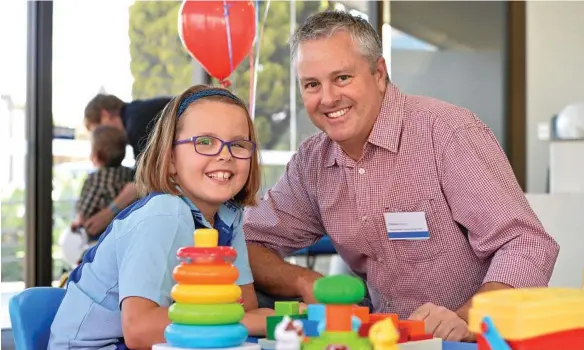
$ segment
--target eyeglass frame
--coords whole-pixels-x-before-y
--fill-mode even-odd
[[[239,140],[225,141],[217,137],[208,135],[200,135],[198,136],[194,136],[187,139],[173,141],[173,145],[179,145],[183,144],[192,143],[194,149],[196,153],[205,156],[216,156],[220,154],[226,145],[231,156],[237,159],[245,160],[253,158],[256,148],[256,143],[250,140],[241,139]],[[198,138],[204,138],[202,137],[208,138],[212,138],[218,140],[221,144],[221,145],[217,153],[211,154],[205,154],[198,152],[195,143]],[[241,141],[245,141],[251,143],[252,147],[250,156],[245,158],[235,156],[231,149],[231,144]]]

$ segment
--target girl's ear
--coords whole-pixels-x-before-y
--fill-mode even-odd
[[[169,166],[169,174],[172,178],[173,177],[177,174],[175,162],[174,148],[171,152],[171,158]]]

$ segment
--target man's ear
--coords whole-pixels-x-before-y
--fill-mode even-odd
[[[108,111],[104,109],[102,109],[100,113],[100,124],[103,124],[110,125],[112,121],[115,117],[115,115]]]
[[[380,91],[385,92],[386,87],[389,79],[387,65],[385,60],[384,57],[380,57],[377,62],[376,68],[375,71],[375,78],[379,88],[380,88]]]

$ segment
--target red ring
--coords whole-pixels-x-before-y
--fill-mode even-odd
[[[218,247],[185,247],[179,248],[176,255],[179,260],[184,263],[207,263],[230,262],[234,262],[237,256],[237,252],[233,247],[225,246],[220,246]]]

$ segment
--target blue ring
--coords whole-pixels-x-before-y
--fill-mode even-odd
[[[248,336],[248,331],[246,327],[239,323],[233,324],[208,326],[202,325],[193,325],[171,324],[165,328],[165,338],[168,344],[174,347],[183,348],[220,348],[237,347],[244,343]]]

